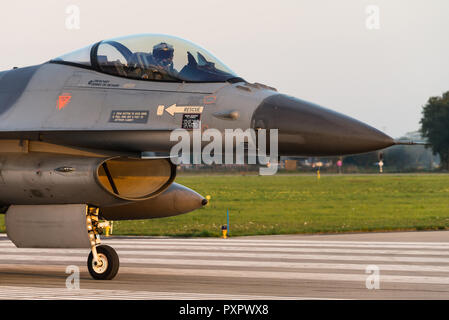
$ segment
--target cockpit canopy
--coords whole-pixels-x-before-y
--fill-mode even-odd
[[[133,79],[157,81],[218,82],[237,80],[244,81],[231,70],[206,50],[186,40],[172,36],[151,34],[142,34],[105,40],[49,61],[55,63],[62,63],[90,68],[100,72]]]

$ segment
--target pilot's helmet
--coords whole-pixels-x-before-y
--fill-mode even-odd
[[[164,65],[168,65],[172,63],[173,59],[173,55],[174,51],[173,46],[164,42],[161,42],[153,47],[152,55],[160,64]]]

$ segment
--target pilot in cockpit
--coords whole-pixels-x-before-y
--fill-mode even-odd
[[[142,71],[141,78],[146,79],[154,79],[161,80],[166,78],[169,79],[178,73],[174,68],[173,63],[173,58],[174,50],[173,46],[164,42],[160,43],[155,45],[154,44],[152,52],[147,54],[143,53],[135,53],[134,55]]]
[[[161,42],[153,47],[152,55],[153,61],[155,65],[160,66],[168,70],[173,68],[173,55],[174,51],[173,46],[170,45],[164,42]]]
[[[175,74],[178,72],[174,68],[173,64],[173,60],[174,50],[173,46],[164,42],[162,42],[154,46],[153,45],[152,58],[150,64],[156,65],[156,66],[160,67],[171,74]]]

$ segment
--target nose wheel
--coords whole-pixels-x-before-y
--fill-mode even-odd
[[[88,269],[91,276],[96,280],[109,280],[113,279],[116,275],[119,269],[119,258],[115,250],[111,247],[107,245],[99,245],[92,250],[96,250],[97,260],[94,259],[94,255],[92,251],[90,252],[87,263]]]

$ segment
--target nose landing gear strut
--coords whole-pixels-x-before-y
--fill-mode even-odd
[[[86,222],[89,239],[91,247],[91,251],[88,257],[87,265],[90,275],[97,280],[110,280],[114,278],[118,272],[119,268],[119,258],[115,250],[111,247],[107,245],[101,245],[100,234],[103,234],[103,228],[110,226],[108,221],[100,223],[98,217],[99,213],[99,209],[94,207],[88,207],[86,218]]]

